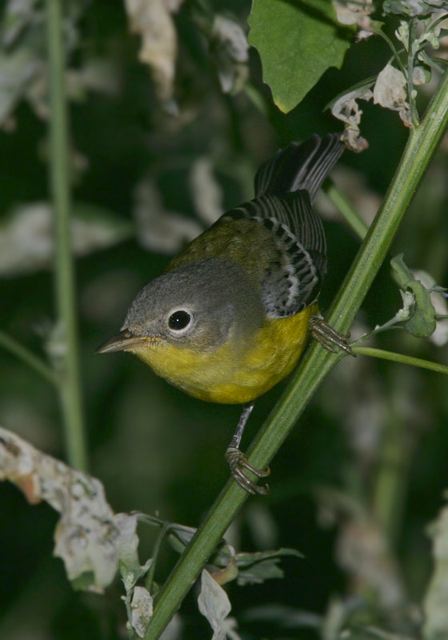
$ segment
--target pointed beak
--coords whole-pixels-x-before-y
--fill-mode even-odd
[[[118,335],[114,336],[108,340],[97,349],[97,353],[101,354],[122,351],[131,351],[136,347],[141,346],[148,342],[148,337],[144,336],[134,336],[127,330],[123,330]]]

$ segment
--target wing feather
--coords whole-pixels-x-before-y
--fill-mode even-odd
[[[263,275],[261,284],[263,304],[269,317],[283,317],[293,315],[315,301],[319,293],[320,285],[326,269],[326,243],[323,227],[319,217],[312,211],[310,198],[308,192],[302,191],[286,195],[282,197],[265,195],[255,199],[225,214],[223,220],[246,218],[261,225],[269,231],[276,249]]]

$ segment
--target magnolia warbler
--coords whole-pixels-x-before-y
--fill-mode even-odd
[[[348,346],[317,315],[317,300],[326,268],[326,240],[321,220],[311,207],[317,192],[344,149],[337,133],[321,137],[314,135],[304,143],[292,143],[260,167],[255,177],[255,198],[223,214],[216,223],[194,240],[170,263],[166,272],[145,286],[137,295],[130,307],[120,333],[101,347],[99,352],[128,351],[135,354],[166,380],[196,398],[213,402],[245,405],[226,455],[232,474],[240,486],[252,493],[267,493],[267,484],[256,485],[246,474],[247,470],[259,478],[268,475],[269,469],[255,469],[239,449],[244,427],[253,407],[253,401],[271,388],[292,371],[304,348],[311,323],[316,335],[330,348],[336,344],[347,350]]]

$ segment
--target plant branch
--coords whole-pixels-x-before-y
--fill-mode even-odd
[[[387,253],[400,223],[448,122],[448,76],[447,72],[420,126],[411,132],[404,153],[381,208],[362,245],[328,315],[328,321],[338,331],[347,333],[360,306]],[[204,565],[248,496],[233,480],[229,480],[162,588],[157,599],[153,617],[144,640],[156,640],[179,607],[182,600],[196,579]],[[258,434],[249,453],[249,462],[260,469],[269,464],[302,413],[320,384],[341,358],[341,354],[327,352],[317,343],[313,343],[308,349],[291,382]]]
[[[21,344],[16,340],[4,332],[0,330],[0,346],[15,356],[15,357],[23,362],[49,382],[56,386],[58,385],[55,373],[47,363]]]
[[[65,352],[56,364],[60,381],[60,391],[68,459],[71,465],[79,469],[86,470],[87,460],[84,432],[78,349],[78,333],[76,316],[74,270],[70,232],[70,207],[69,166],[68,153],[69,147],[68,124],[64,74],[65,60],[62,29],[61,0],[46,0],[47,20],[47,40],[49,64],[49,78],[51,113],[50,124],[50,179],[53,203],[55,231],[55,288],[58,322],[62,329],[65,346]]]
[[[428,360],[410,356],[403,354],[380,349],[367,347],[355,347],[351,347],[356,355],[361,355],[396,362],[421,368],[443,374],[448,375],[448,366]]]

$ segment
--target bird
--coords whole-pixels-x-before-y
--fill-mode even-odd
[[[243,405],[239,421],[225,455],[233,478],[245,490],[253,494],[266,494],[270,488],[264,479],[270,472],[269,468],[258,469],[249,463],[240,446],[245,426],[257,399],[291,373],[301,356],[311,331],[329,350],[339,347],[349,352],[348,342],[325,323],[318,309],[318,298],[327,267],[326,239],[322,222],[313,205],[317,192],[345,149],[338,133],[321,136],[315,134],[303,142],[292,142],[263,164],[256,173],[254,183],[255,198],[226,212],[209,228],[193,240],[171,261],[163,274],[151,281],[139,291],[130,306],[120,332],[100,347],[99,353],[123,351],[134,354],[170,383],[195,398],[216,403]]]

